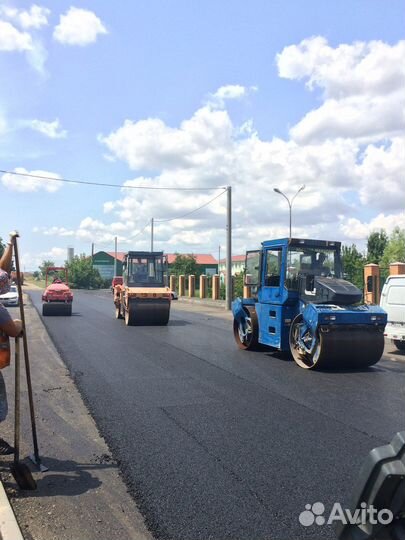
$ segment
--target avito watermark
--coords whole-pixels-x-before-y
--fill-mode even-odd
[[[388,509],[377,509],[372,505],[368,505],[364,502],[361,503],[360,507],[353,511],[342,507],[341,503],[335,502],[328,516],[325,516],[325,505],[321,502],[305,505],[305,510],[300,513],[299,517],[299,521],[303,526],[308,527],[314,524],[321,526],[326,524],[330,525],[338,522],[344,524],[363,525],[367,524],[376,525],[376,524],[387,525],[393,521],[394,517],[392,511]]]

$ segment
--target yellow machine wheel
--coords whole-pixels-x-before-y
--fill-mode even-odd
[[[133,326],[135,323],[135,319],[133,311],[133,307],[132,310],[130,304],[126,310],[125,308],[125,312],[124,317],[126,326]]]

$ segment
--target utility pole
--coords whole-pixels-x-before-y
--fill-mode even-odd
[[[226,310],[231,310],[232,296],[232,190],[231,186],[227,186],[227,223],[226,230],[227,234],[226,251]]]
[[[151,218],[151,252],[153,252],[153,251],[154,245],[153,247],[154,241],[154,218]]]
[[[91,257],[93,261],[94,253],[94,243],[92,243],[91,246]]]
[[[115,250],[114,267],[114,276],[117,276],[117,236],[115,236]]]

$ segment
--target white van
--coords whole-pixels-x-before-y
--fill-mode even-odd
[[[384,335],[388,338],[393,340],[396,347],[401,351],[405,351],[405,275],[393,275],[388,277],[383,287],[380,302],[380,306],[387,312],[388,317]]]

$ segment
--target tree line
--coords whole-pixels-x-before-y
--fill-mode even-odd
[[[390,235],[383,229],[371,233],[367,239],[367,249],[362,253],[355,244],[342,246],[342,262],[344,277],[362,290],[364,285],[363,269],[366,264],[371,263],[380,264],[382,278],[385,279],[389,273],[389,265],[394,262],[405,262],[405,229],[396,226]],[[65,262],[68,272],[70,285],[74,288],[90,288],[94,289],[111,287],[110,281],[102,278],[97,270],[93,267],[91,257],[82,254],[76,256],[69,262]],[[194,275],[198,278],[202,274],[194,255],[187,255],[177,254],[176,258],[170,269],[170,273],[176,275]],[[40,266],[38,271],[34,272],[34,278],[40,279],[45,277],[46,267],[55,265],[53,260],[44,260]],[[243,275],[235,276],[237,293],[241,293],[243,285]],[[0,237],[0,258],[6,246]]]
[[[342,262],[344,277],[362,290],[364,286],[364,265],[371,263],[380,265],[382,278],[385,280],[389,273],[389,264],[396,262],[405,262],[405,230],[399,227],[395,227],[391,234],[387,235],[386,231],[382,229],[372,232],[367,239],[367,248],[365,253],[360,252],[354,244],[348,246],[342,245]]]
[[[71,261],[65,261],[65,265],[64,265],[68,272],[68,279],[70,287],[77,289],[92,289],[109,288],[111,285],[111,280],[106,280],[101,277],[99,272],[92,264],[92,258],[83,254],[74,256]],[[46,271],[47,268],[56,266],[53,260],[44,260],[39,267],[39,270],[33,273],[33,277],[36,279],[45,279]],[[60,276],[64,279],[64,275]]]

